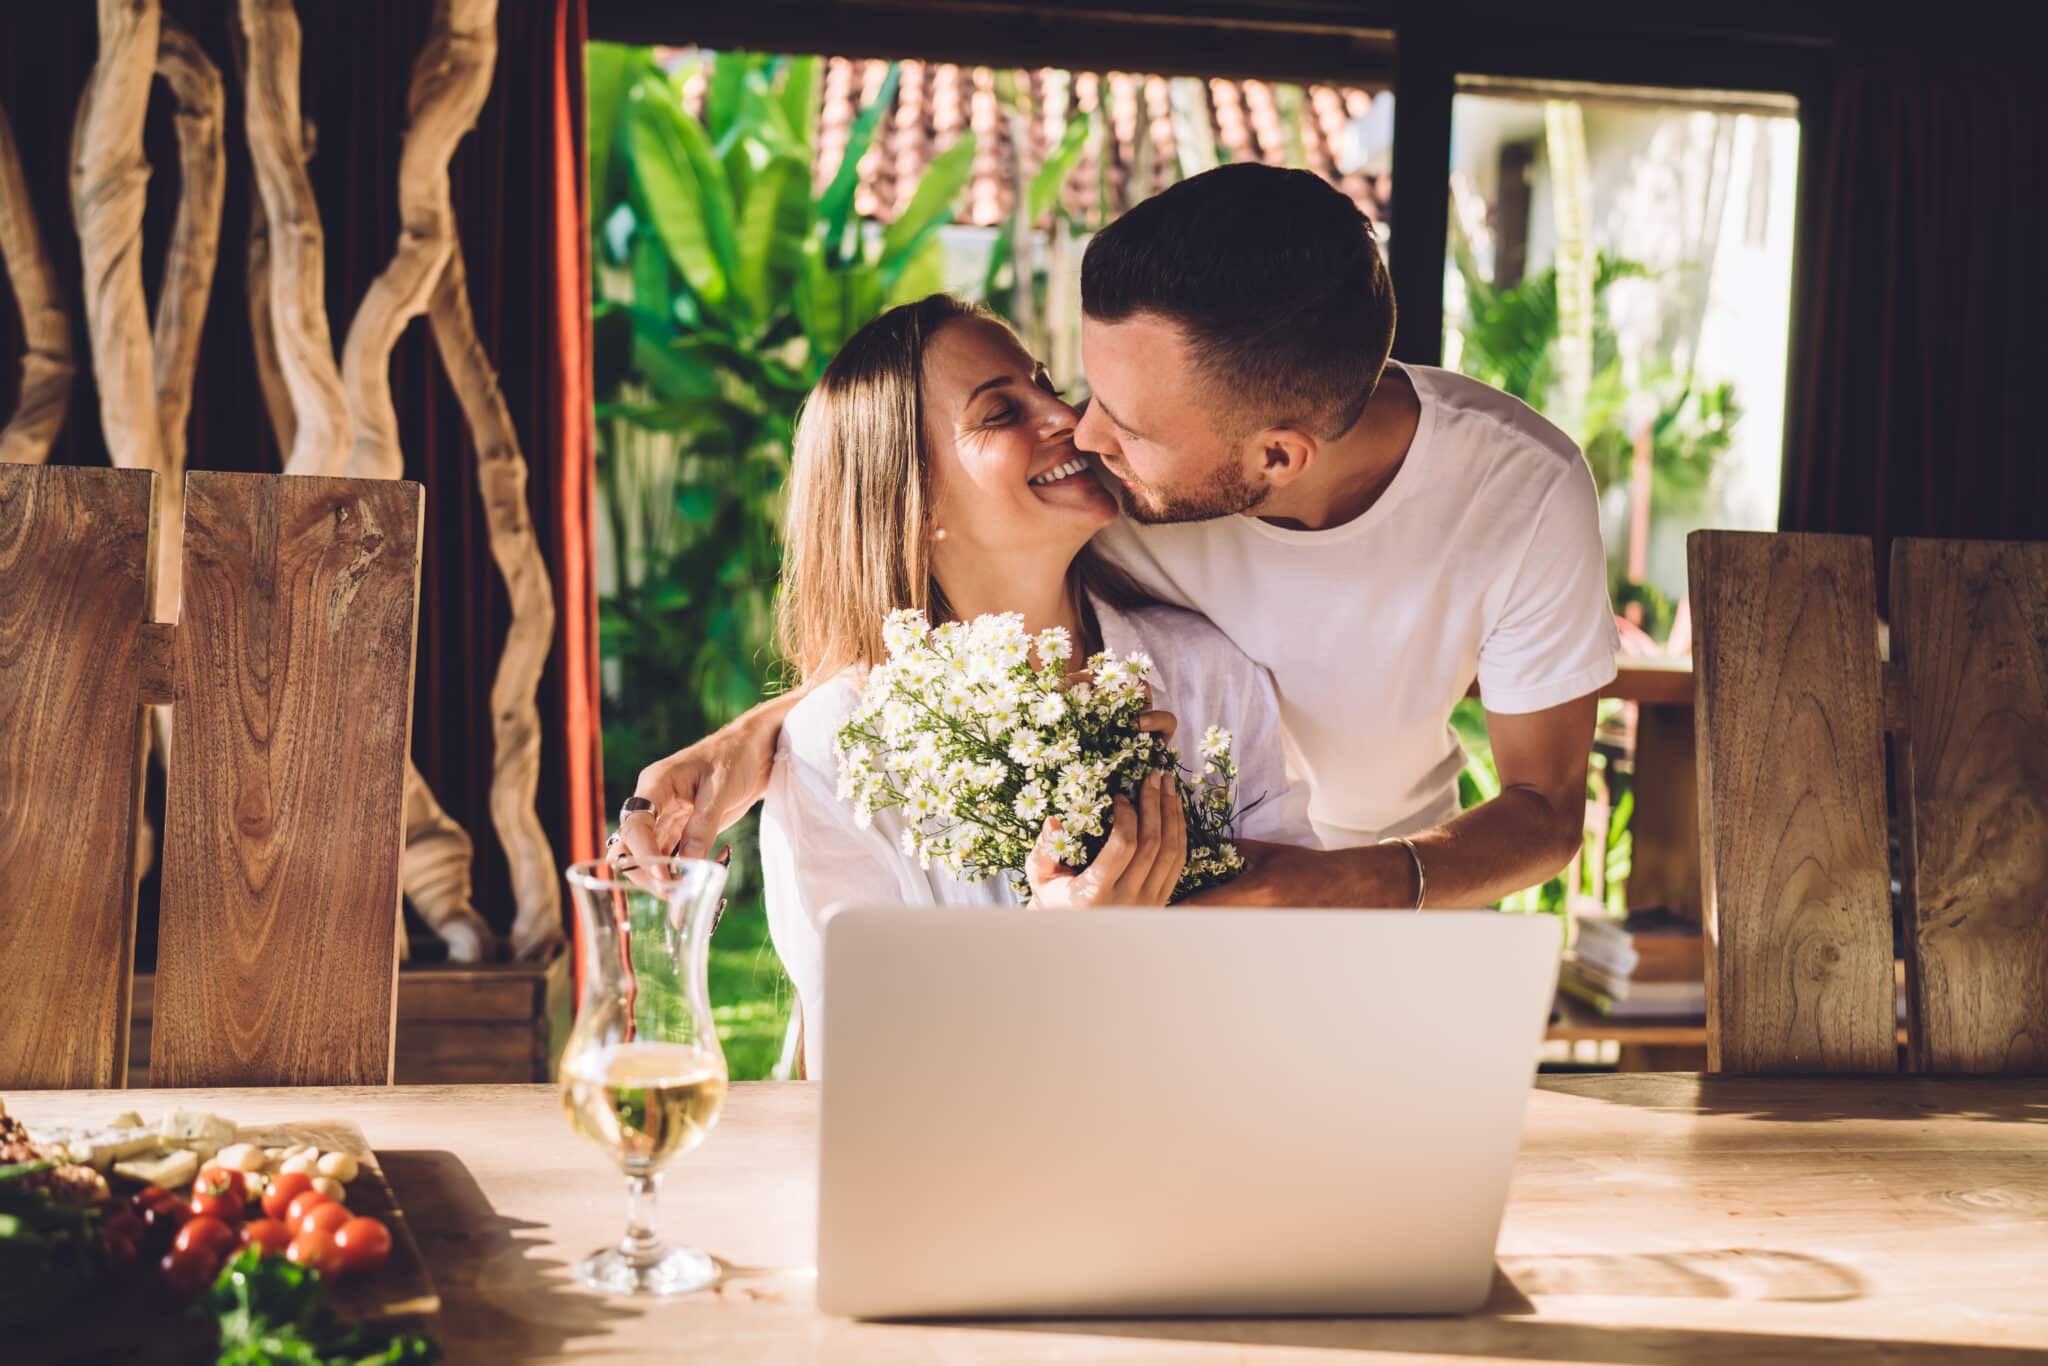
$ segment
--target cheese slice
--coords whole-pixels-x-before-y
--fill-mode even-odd
[[[120,1126],[52,1128],[33,1131],[33,1140],[39,1146],[70,1161],[104,1170],[109,1164],[124,1159],[152,1153],[160,1149],[162,1141],[157,1129]]]
[[[212,1158],[220,1149],[235,1141],[236,1127],[232,1121],[210,1113],[179,1109],[166,1114],[157,1131],[166,1146],[189,1149],[203,1158]]]
[[[168,1152],[116,1162],[113,1167],[115,1174],[146,1184],[170,1190],[186,1185],[197,1176],[201,1161],[198,1152],[185,1149],[175,1149]]]

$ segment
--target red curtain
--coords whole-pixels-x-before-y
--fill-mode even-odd
[[[502,0],[497,67],[488,103],[452,161],[451,181],[479,333],[497,368],[530,468],[528,506],[557,590],[557,639],[538,692],[544,731],[539,809],[559,862],[595,856],[603,827],[591,534],[593,480],[583,76],[584,0]],[[390,365],[407,470],[428,492],[414,711],[414,756],[438,797],[476,840],[476,906],[502,930],[513,915],[508,871],[489,817],[488,795],[494,749],[488,697],[510,612],[491,558],[469,434],[422,319],[401,338]],[[396,176],[410,72],[433,9],[417,0],[353,0],[347,4],[301,3],[303,109],[317,136],[310,172],[326,231],[326,297],[337,351],[358,303],[398,242]],[[82,314],[79,252],[65,178],[69,127],[97,47],[92,5],[39,6],[33,42],[0,42],[0,99],[11,116],[36,212],[73,310],[74,353],[82,364],[54,461],[106,463]],[[274,471],[280,462],[257,389],[243,276],[252,182],[230,31],[236,7],[225,0],[165,0],[164,12],[192,32],[222,72],[229,96],[224,128],[228,170],[219,267],[207,315],[191,424],[193,467]],[[159,83],[144,144],[153,171],[144,237],[146,283],[154,298],[179,183],[168,101]],[[0,276],[0,402],[12,402],[24,338]]]
[[[2048,536],[2048,460],[2043,460],[2039,401],[2048,364],[2048,277],[2041,269],[2043,223],[2048,221],[2048,92],[2032,69],[1954,44],[1945,48],[1925,25],[1916,28],[1913,46],[1847,52],[1830,99],[1824,138],[1807,164],[1814,178],[1807,288],[1799,314],[1801,366],[1794,376],[1794,426],[1786,454],[1781,521],[1785,529],[1874,535],[1881,602],[1885,601],[1890,539],[1901,535],[2024,540]]]

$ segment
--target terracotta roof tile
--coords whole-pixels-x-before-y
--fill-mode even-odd
[[[1015,201],[1012,137],[1021,139],[1027,178],[1052,154],[1069,118],[1089,116],[1107,99],[1109,138],[1090,138],[1063,189],[1062,204],[1086,223],[1113,214],[1178,178],[1179,148],[1175,133],[1172,87],[1161,75],[1046,69],[1007,72],[1023,108],[1005,112],[997,68],[904,60],[896,94],[861,162],[855,208],[865,217],[890,218],[904,209],[929,163],[969,127],[978,137],[972,175],[955,220],[990,227],[1005,221]],[[1364,116],[1376,91],[1361,86],[1314,85],[1285,92],[1272,83],[1215,78],[1200,84],[1216,148],[1231,160],[1290,165],[1295,144],[1305,167],[1331,180],[1376,221],[1389,217],[1391,177],[1339,173],[1348,121]],[[858,111],[878,95],[889,65],[885,61],[832,57],[824,67],[814,177],[821,189],[837,169]],[[693,69],[682,86],[685,108],[701,113],[705,79]],[[1283,99],[1301,112],[1292,137]]]

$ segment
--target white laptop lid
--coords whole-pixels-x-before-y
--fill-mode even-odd
[[[1476,1309],[1490,1291],[1493,1251],[1555,981],[1560,935],[1555,919],[1484,912],[1134,911],[848,908],[827,920],[817,1301],[828,1312],[864,1317],[1135,1314],[1450,1313]]]

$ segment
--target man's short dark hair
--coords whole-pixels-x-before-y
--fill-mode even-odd
[[[1236,162],[1194,176],[1133,207],[1097,235],[1088,246],[1082,268],[1082,303],[1087,316],[1112,323],[1151,313],[1181,326],[1202,369],[1238,396],[1255,426],[1292,423],[1323,439],[1332,439],[1356,425],[1386,363],[1395,325],[1393,291],[1369,221],[1348,197],[1314,173]]]

